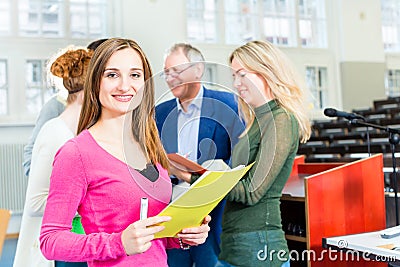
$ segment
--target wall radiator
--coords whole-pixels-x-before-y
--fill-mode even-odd
[[[13,211],[13,213],[19,213],[23,211],[26,191],[28,179],[24,174],[22,165],[23,159],[23,149],[26,144],[0,144],[0,208],[4,208],[9,209]]]

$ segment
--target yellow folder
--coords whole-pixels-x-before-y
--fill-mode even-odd
[[[247,166],[242,166],[226,171],[207,171],[194,183],[189,187],[188,191],[184,192],[173,201],[163,210],[157,215],[162,216],[170,216],[173,218],[170,221],[160,224],[165,226],[164,230],[155,234],[155,238],[172,237],[176,236],[182,229],[201,225],[204,219],[230,191],[252,166],[254,163]]]

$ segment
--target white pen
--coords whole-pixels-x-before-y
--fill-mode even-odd
[[[144,197],[141,198],[140,213],[140,220],[146,219],[147,218],[148,210],[148,198]]]

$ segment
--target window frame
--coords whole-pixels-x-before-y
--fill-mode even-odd
[[[25,80],[25,96],[26,108],[25,112],[37,114],[39,113],[41,108],[50,98],[56,94],[58,90],[48,82],[48,78],[47,67],[48,59],[26,59],[25,62],[26,78],[28,75],[28,64],[32,62],[39,63],[40,77],[36,84],[32,84],[30,85],[28,80]],[[35,90],[37,95],[36,99],[32,99],[30,100],[28,91],[30,91],[35,95]],[[34,106],[32,111],[29,109],[30,105]],[[34,102],[38,103],[36,106]]]
[[[45,76],[47,72],[46,67],[47,60],[63,48],[70,44],[81,46],[85,46],[96,39],[106,38],[108,36],[121,35],[116,33],[122,31],[122,25],[114,21],[115,13],[115,9],[121,9],[121,1],[115,1],[101,0],[101,12],[107,15],[104,19],[104,25],[95,30],[101,29],[97,36],[89,34],[80,37],[73,36],[69,33],[70,29],[69,7],[66,3],[64,10],[68,10],[59,21],[62,25],[64,35],[54,37],[44,36],[21,36],[19,33],[19,6],[20,0],[7,0],[10,18],[5,19],[11,21],[8,29],[9,33],[6,34],[0,33],[0,45],[1,51],[9,51],[0,56],[0,58],[7,60],[7,76],[8,88],[7,95],[3,94],[2,101],[7,103],[7,114],[0,114],[0,125],[15,124],[30,125],[35,122],[38,112],[30,112],[27,108],[29,101],[26,99],[28,95],[27,90],[26,69],[25,64],[27,60],[34,60],[39,59],[43,61],[42,66],[42,72]],[[40,110],[44,103],[50,96],[52,85],[46,84],[40,92],[40,102],[38,99],[35,110]],[[69,4],[72,0],[64,0],[62,1]],[[41,0],[40,4],[47,1]],[[85,10],[92,12],[90,8]],[[5,96],[7,99],[3,100]]]
[[[5,67],[4,70],[5,70],[5,74],[4,75],[5,81],[4,85],[2,84],[0,84],[0,91],[5,91],[6,99],[5,101],[6,107],[5,113],[1,113],[1,108],[0,111],[0,116],[5,116],[9,115],[10,110],[9,105],[9,97],[10,99],[9,92],[9,75],[8,64],[8,60],[3,58],[0,58],[0,64],[3,63],[4,63]]]
[[[382,20],[381,18],[382,26],[382,40],[385,53],[400,53],[400,12],[398,11],[400,8],[400,3],[395,0],[380,0],[381,6]],[[386,13],[388,9],[390,14]]]
[[[400,68],[387,68],[385,71],[385,92],[388,97],[399,97],[400,95]],[[392,75],[388,74],[391,72],[393,72],[396,74]],[[393,77],[394,75],[394,79],[389,77]]]
[[[300,2],[307,3],[314,0],[285,0],[287,8],[286,12],[272,11],[265,10],[266,0],[246,0],[249,5],[249,17],[247,18],[250,34],[248,38],[235,36],[232,36],[243,23],[234,23],[235,17],[243,19],[243,12],[237,11],[231,12],[232,7],[238,7],[244,0],[213,0],[216,2],[215,7],[222,11],[217,14],[214,27],[216,30],[217,37],[212,41],[199,38],[192,38],[189,31],[191,21],[188,17],[189,13],[196,9],[196,7],[189,7],[190,2],[187,2],[186,9],[186,18],[187,22],[186,33],[186,38],[189,42],[198,43],[209,43],[231,45],[237,45],[251,40],[260,39],[267,40],[276,45],[293,48],[320,48],[324,49],[328,48],[327,23],[328,25],[327,8],[327,4],[325,0],[314,10],[315,16],[301,14],[299,4]],[[270,37],[266,36],[267,30],[265,23],[266,20],[276,23],[282,26],[287,22],[288,36],[281,36],[275,35],[283,31],[277,25],[270,30],[276,34]],[[302,45],[301,32],[302,28],[300,24],[303,21],[311,21],[309,31],[311,36],[318,34],[313,38],[308,38],[312,40]],[[201,18],[195,23],[199,25],[205,25],[204,20],[202,23]],[[317,16],[317,11],[322,9],[323,16]],[[232,26],[235,30],[229,30]],[[205,13],[203,9],[198,10]],[[322,27],[325,30],[318,30]],[[272,7],[277,7],[274,3]],[[195,2],[197,6],[199,2]]]
[[[327,106],[327,99],[329,99],[329,70],[327,66],[310,64],[306,64],[305,67],[305,76],[307,87],[310,92],[312,97],[313,108],[317,110],[321,110],[325,107]],[[315,80],[313,81],[314,87],[312,88],[309,83],[308,76],[308,69],[314,69],[315,76]],[[324,70],[325,74],[325,78],[324,79],[321,78],[321,70]],[[323,80],[325,80],[326,84],[324,86],[322,83]],[[314,90],[317,93],[313,93]]]

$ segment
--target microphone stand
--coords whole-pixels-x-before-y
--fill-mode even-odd
[[[396,163],[396,159],[395,155],[396,145],[399,144],[400,140],[400,130],[369,123],[359,119],[353,119],[349,121],[352,124],[356,124],[377,129],[383,130],[388,133],[389,133],[389,141],[391,149],[392,161],[392,165],[393,169],[392,174],[394,182],[395,203],[395,207],[396,225],[399,225],[399,214],[398,205],[399,207],[398,198],[398,187],[397,180]]]

